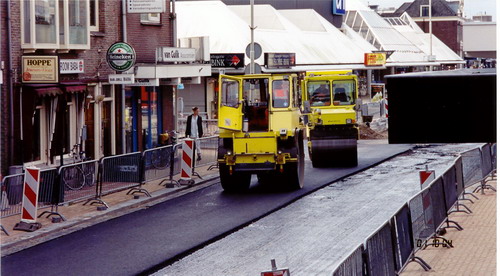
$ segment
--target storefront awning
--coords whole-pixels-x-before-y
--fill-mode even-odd
[[[59,95],[63,94],[63,92],[60,88],[56,86],[54,86],[50,87],[38,88],[34,89],[38,97],[46,97],[44,96],[50,97]]]
[[[83,85],[80,85],[76,86],[65,86],[65,91],[68,93],[83,93],[87,91],[87,86]]]

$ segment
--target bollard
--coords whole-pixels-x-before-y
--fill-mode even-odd
[[[41,228],[41,224],[36,221],[37,215],[38,195],[39,191],[40,175],[40,168],[30,167],[32,168],[26,168],[24,179],[24,183],[22,205],[21,221],[15,225],[14,230],[17,230],[31,232],[35,231]]]
[[[194,140],[188,138],[183,141],[182,148],[181,171],[181,177],[179,181],[180,185],[193,185],[194,181],[191,177],[193,163],[194,149]]]

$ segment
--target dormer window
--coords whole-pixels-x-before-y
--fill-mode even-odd
[[[420,8],[420,17],[429,17],[429,13],[430,7],[429,5],[421,5]]]

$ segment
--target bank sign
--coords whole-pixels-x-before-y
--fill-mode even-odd
[[[333,0],[333,14],[338,15],[345,15],[346,8],[345,7],[345,1],[348,1],[346,0]]]
[[[233,54],[210,54],[210,56],[211,64],[212,68],[240,68],[244,67],[245,61],[245,54],[241,53],[237,53]]]

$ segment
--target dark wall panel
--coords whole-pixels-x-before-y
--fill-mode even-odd
[[[465,70],[433,72],[387,76],[387,86],[389,105],[389,143],[455,143],[478,142],[496,142],[496,70]]]

